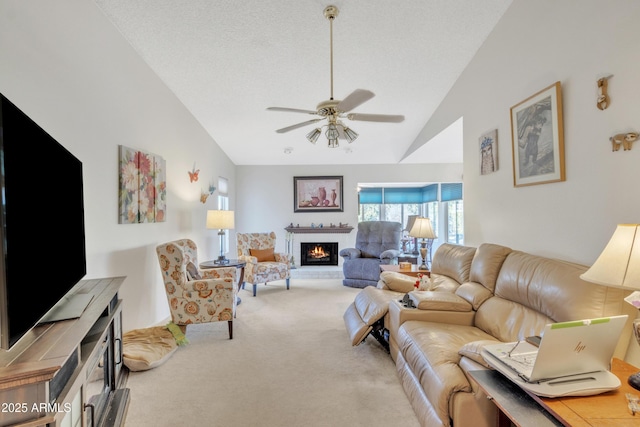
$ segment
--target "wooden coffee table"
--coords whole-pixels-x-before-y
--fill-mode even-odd
[[[430,277],[430,270],[419,269],[419,266],[415,264],[411,264],[411,269],[400,269],[400,266],[396,264],[380,264],[380,271],[382,272],[387,271],[398,272],[409,276],[416,277],[420,274],[427,275],[425,276]]]

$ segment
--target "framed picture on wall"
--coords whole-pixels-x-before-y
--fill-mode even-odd
[[[561,85],[559,81],[531,96],[511,108],[511,119],[514,187],[562,181],[565,181],[563,127]]]
[[[294,177],[294,212],[343,212],[343,176],[310,176],[308,177]]]
[[[498,170],[498,158],[497,135],[497,128],[484,134],[479,138],[480,146],[480,167],[481,175],[485,175],[494,172]]]

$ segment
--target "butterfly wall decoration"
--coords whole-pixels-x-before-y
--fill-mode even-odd
[[[207,193],[203,190],[201,190],[201,194],[200,199],[201,203],[205,204],[207,200],[210,195],[214,195],[213,194],[217,188],[211,184],[209,184],[209,188]]]
[[[196,171],[195,162],[192,171],[188,171],[189,176],[190,180],[191,183],[199,181],[198,180],[199,176],[198,176],[200,171],[198,168]]]

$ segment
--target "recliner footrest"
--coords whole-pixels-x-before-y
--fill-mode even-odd
[[[352,303],[345,312],[343,316],[345,323],[345,325],[353,346],[359,345],[368,335],[372,331],[373,327],[363,322],[357,311],[355,304]]]

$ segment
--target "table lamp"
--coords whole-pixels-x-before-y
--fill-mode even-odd
[[[219,229],[218,233],[220,241],[220,254],[215,263],[223,265],[229,263],[229,261],[225,256],[226,251],[225,246],[225,238],[226,230],[233,229],[234,227],[234,212],[227,210],[207,210],[206,229]]]
[[[580,277],[584,280],[601,285],[629,290],[635,290],[640,289],[640,224],[619,224],[610,240],[594,264],[584,273]],[[633,387],[640,390],[640,371],[628,377],[628,383]],[[640,292],[635,292],[625,299],[635,307],[640,309]],[[633,323],[633,329],[636,339],[640,344],[640,319],[635,319]]]
[[[420,238],[422,239],[420,251],[422,259],[422,263],[418,269],[424,270],[428,269],[427,264],[427,256],[432,246],[434,238],[437,238],[434,232],[429,218],[421,217],[417,217],[409,233],[410,237]]]

